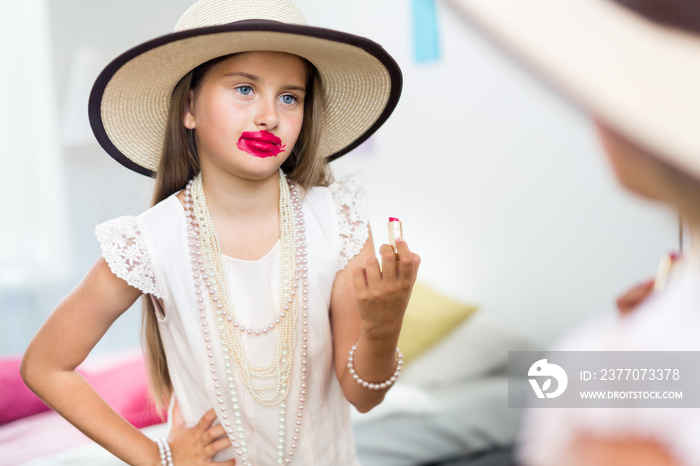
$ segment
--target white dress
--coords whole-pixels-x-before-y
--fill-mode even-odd
[[[700,465],[700,408],[586,408],[552,409],[530,409],[526,414],[521,434],[519,456],[525,466],[559,466],[567,463],[571,443],[577,436],[583,433],[605,438],[636,438],[654,441],[666,448],[680,464],[691,466]],[[594,322],[567,337],[554,350],[566,351],[700,351],[700,257],[691,257],[677,264],[672,279],[663,292],[652,295],[628,316],[604,322]]]
[[[121,217],[98,226],[96,231],[103,255],[114,274],[138,289],[161,300],[164,315],[159,315],[159,326],[175,396],[187,425],[194,425],[207,410],[215,406],[219,422],[226,420],[218,398],[223,397],[228,414],[233,412],[225,381],[221,390],[215,388],[198,312],[188,250],[184,209],[174,194],[138,217]],[[314,187],[302,199],[307,241],[309,312],[309,346],[307,386],[301,430],[292,464],[325,466],[334,465],[358,465],[348,405],[334,371],[332,338],[329,315],[331,291],[336,274],[358,253],[369,237],[363,183],[356,174],[334,182],[330,187]],[[224,256],[223,260],[229,280],[230,294],[238,320],[248,327],[259,328],[273,321],[278,310],[279,242],[264,257],[255,261],[246,261]],[[236,379],[236,388],[243,417],[243,426],[250,458],[255,466],[277,464],[277,449],[280,421],[280,406],[266,407],[255,401],[248,390]],[[257,365],[272,362],[276,329],[265,336],[243,338],[250,364]],[[219,374],[226,374],[217,328],[209,323],[216,370]],[[289,401],[299,399],[300,344],[296,344]],[[296,403],[288,403],[287,414],[285,455],[288,450],[297,411]],[[218,461],[235,457],[234,449],[230,448],[214,457]],[[209,307],[209,322],[213,321]]]

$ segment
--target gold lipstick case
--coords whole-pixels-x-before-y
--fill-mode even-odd
[[[397,253],[396,243],[395,242],[396,238],[403,238],[402,228],[402,224],[399,220],[394,218],[390,218],[388,225],[389,243],[392,247],[395,253]]]
[[[661,260],[658,268],[656,277],[654,285],[654,291],[659,291],[663,290],[667,283],[671,274],[672,270],[676,258],[673,254],[668,254],[663,256]]]

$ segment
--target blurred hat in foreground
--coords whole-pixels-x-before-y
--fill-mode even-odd
[[[700,0],[446,0],[453,8],[478,29],[517,58],[521,63],[559,90],[562,94],[624,136],[669,164],[700,179],[700,22]]]

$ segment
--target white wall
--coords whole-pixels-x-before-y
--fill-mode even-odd
[[[653,276],[660,255],[677,247],[674,215],[649,207],[619,190],[607,168],[587,119],[527,76],[467,28],[448,8],[438,2],[442,54],[440,62],[417,65],[412,60],[410,1],[389,0],[297,0],[311,24],[362,34],[384,45],[402,66],[405,81],[403,97],[394,115],[366,146],[332,164],[339,173],[361,170],[367,174],[371,218],[378,241],[385,241],[387,216],[401,217],[408,243],[424,257],[420,279],[461,300],[480,304],[484,314],[545,344],[577,322],[593,314],[611,312],[613,297],[629,284]],[[118,215],[137,213],[148,204],[148,181],[113,162],[95,144],[62,146],[68,181],[63,187],[68,202],[76,269],[21,313],[34,331],[54,304],[80,278],[99,252],[92,233],[95,224]],[[105,57],[170,30],[190,2],[186,0],[123,0],[119,2],[96,2],[92,0],[50,0],[55,95],[59,103],[58,116],[65,110],[71,63],[86,45],[102,51]],[[138,310],[130,310],[108,337],[103,349],[132,345],[137,341]],[[13,347],[0,347],[0,352],[21,351],[30,334],[13,339]]]
[[[36,326],[25,319],[27,308],[37,303],[37,296],[57,282],[71,265],[67,211],[63,162],[58,144],[51,64],[48,6],[46,0],[26,0],[13,5],[13,14],[7,14],[5,7],[0,15],[0,55],[3,59],[0,68],[0,88],[2,92],[2,110],[0,114],[0,164],[3,176],[0,185],[0,319],[1,341],[8,345],[20,341],[18,334],[36,331]]]
[[[384,240],[386,216],[397,216],[404,220],[404,232],[410,245],[424,257],[420,279],[461,300],[478,303],[489,317],[546,344],[576,323],[594,314],[612,312],[614,298],[631,284],[653,277],[661,255],[677,248],[677,222],[673,214],[632,197],[618,187],[606,163],[587,118],[516,67],[497,50],[473,33],[449,8],[437,1],[443,54],[439,63],[415,65],[411,56],[410,2],[360,0],[352,2],[299,1],[311,23],[363,34],[379,42],[397,59],[405,75],[404,95],[395,113],[374,139],[371,154],[355,157],[351,154],[333,164],[345,171],[364,170],[369,176],[372,219],[378,239]]]

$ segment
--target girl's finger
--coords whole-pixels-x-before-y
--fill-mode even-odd
[[[367,280],[366,271],[364,267],[359,267],[354,269],[352,273],[352,277],[353,287],[356,295],[364,294],[367,289]]]
[[[653,292],[655,280],[651,280],[647,282],[636,286],[629,290],[622,296],[617,299],[616,304],[621,314],[626,314],[635,308],[649,296]]]
[[[382,274],[381,278],[385,280],[394,281],[397,277],[397,255],[389,244],[384,244],[380,246],[379,252],[381,256],[382,260]]]
[[[414,283],[415,282],[417,278],[418,271],[421,263],[421,258],[418,254],[412,253],[413,259],[413,275],[412,279]]]
[[[403,238],[397,238],[396,243],[398,254],[398,264],[396,265],[398,272],[398,278],[403,281],[406,280],[413,280],[414,274],[414,255],[410,250],[406,242]]]
[[[224,427],[220,424],[218,424],[206,430],[206,434],[208,437],[208,441],[212,441],[226,434]]]
[[[212,408],[205,413],[197,424],[198,429],[203,432],[210,428],[215,420],[216,416],[214,409]]]
[[[217,453],[227,448],[231,445],[231,440],[227,437],[223,437],[209,444],[204,448],[204,452],[207,457],[211,458]]]
[[[174,428],[184,428],[185,426],[184,418],[183,418],[176,398],[174,404],[172,411],[172,412],[173,423],[172,424]]]
[[[380,269],[379,262],[376,257],[372,257],[367,260],[365,268],[366,272],[367,282],[367,287],[371,290],[380,286],[382,278],[382,273]]]

